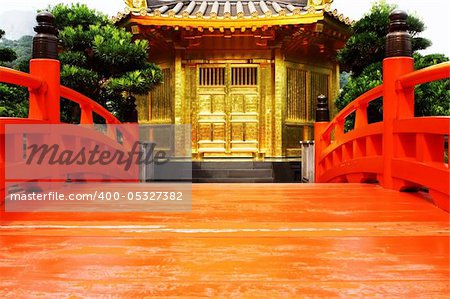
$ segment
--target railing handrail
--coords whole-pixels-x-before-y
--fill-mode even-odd
[[[74,90],[67,87],[61,85],[61,97],[63,98],[79,104],[82,109],[87,108],[104,118],[108,124],[120,124],[121,122],[113,115],[106,109],[98,103],[78,92]]]
[[[412,88],[418,85],[428,83],[439,80],[450,78],[450,62],[444,62],[439,64],[424,68],[405,75],[401,77],[397,80],[397,89],[401,89]],[[336,124],[344,121],[351,114],[361,107],[365,107],[371,102],[383,96],[383,83],[382,85],[377,86],[366,92],[351,102],[345,107],[333,118],[325,129],[322,135],[329,135]]]
[[[329,136],[333,128],[339,123],[345,121],[345,119],[359,108],[365,107],[371,102],[383,96],[383,85],[379,85],[366,92],[350,103],[344,108],[331,120],[329,125],[325,129],[322,135]]]
[[[398,89],[412,88],[418,85],[449,78],[450,74],[450,62],[444,62],[442,63],[424,68],[405,75],[399,78],[396,84]],[[322,136],[329,136],[333,128],[339,123],[345,121],[345,119],[359,108],[361,107],[365,107],[371,102],[383,96],[383,83],[366,92],[351,102],[345,107],[331,120],[329,125],[325,129]]]
[[[397,80],[397,88],[400,89],[411,88],[421,84],[428,83],[430,82],[448,78],[450,75],[450,62],[444,62],[439,64],[427,67],[402,76]]]
[[[5,67],[0,67],[0,82],[9,84],[13,84],[21,86],[26,87],[34,91],[36,91],[45,86],[45,81],[40,78],[31,74],[12,69]]]
[[[48,124],[49,122],[45,120],[35,119],[29,118],[25,118],[7,117],[0,117],[0,123],[3,124]]]
[[[105,119],[107,124],[120,124],[121,122],[105,108],[93,100],[74,90],[64,86],[60,85],[60,97],[79,104],[82,110],[88,110],[97,114]],[[36,76],[23,72],[4,67],[0,67],[0,83],[12,84],[29,88],[31,92],[39,92],[40,88],[45,88],[46,84],[44,80]]]

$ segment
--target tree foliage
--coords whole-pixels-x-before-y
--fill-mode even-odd
[[[421,116],[450,115],[450,79],[445,79],[420,85],[415,88],[415,116]],[[352,77],[343,88],[335,103],[338,110],[341,110],[360,95],[382,83],[382,62],[376,62],[365,68],[361,75]],[[415,69],[420,69],[440,63],[445,62],[450,60],[444,55],[440,54],[432,54],[424,56],[417,53],[414,54],[415,64]],[[382,106],[380,101],[374,106],[369,108],[369,122],[378,121],[382,119]]]
[[[21,87],[17,87],[12,85],[0,83],[0,117],[25,117],[27,114],[28,107],[24,100],[27,96],[27,90]],[[0,66],[10,66],[12,62],[16,60],[17,56],[16,52],[12,49],[7,46],[11,46],[6,42],[2,41],[0,49]],[[4,36],[5,32],[0,29],[0,39]]]
[[[79,4],[69,5],[60,4],[48,8],[55,17],[55,22],[58,29],[62,52],[58,55],[61,62],[61,83],[88,96],[105,107],[120,119],[132,103],[126,100],[131,94],[145,94],[154,86],[163,80],[161,70],[156,66],[148,62],[148,42],[144,40],[133,40],[132,34],[113,25],[106,15]],[[16,41],[3,40],[7,48],[0,47],[0,64],[15,68],[24,71],[28,71],[28,62],[31,57],[31,51],[32,37],[25,36]],[[28,96],[25,89],[3,84],[0,87],[0,116],[26,117]],[[77,122],[79,118],[79,107],[70,101],[62,100],[62,120],[68,122]],[[0,38],[4,35],[4,31],[0,31]]]
[[[49,9],[55,17],[63,50],[59,57],[62,63],[61,80],[63,84],[87,95],[108,109],[120,119],[127,107],[124,106],[132,104],[123,100],[132,94],[145,94],[154,86],[162,80],[161,70],[153,64],[147,62],[148,58],[148,42],[144,40],[133,40],[132,34],[123,29],[114,26],[105,15],[80,4],[68,5],[59,4]],[[76,120],[70,111],[75,109],[72,103],[63,102],[63,107],[65,120],[69,122]]]
[[[421,85],[415,89],[415,112],[416,116],[436,116],[443,115],[450,116],[450,79],[443,79],[445,80],[435,81]],[[441,54],[433,54],[425,56],[415,55],[415,68],[418,69],[444,62],[449,61],[449,58]]]
[[[0,117],[26,117],[28,113],[28,104],[25,100],[28,96],[27,88],[18,87],[7,84],[0,83]]]
[[[382,61],[385,56],[385,37],[388,32],[389,14],[395,7],[382,1],[373,5],[370,12],[354,24],[355,35],[350,39],[344,49],[340,51],[338,58],[347,70],[351,71],[350,78],[343,88],[335,103],[339,111],[362,94],[382,83]],[[415,88],[415,116],[450,115],[450,80],[446,79],[421,85]],[[430,41],[416,36],[426,27],[418,17],[410,16],[408,20],[410,32],[413,37],[413,45],[415,64],[415,69],[420,69],[443,62],[448,61],[448,58],[441,54],[421,55],[416,51],[430,46]],[[373,102],[368,108],[369,123],[382,120],[382,100]]]
[[[9,62],[5,62],[5,60],[1,59],[0,60],[4,61],[3,65],[11,68],[18,69],[22,71],[28,72],[29,68],[29,61],[31,57],[32,53],[32,36],[23,36],[17,40],[2,39],[2,45],[4,48],[8,48],[8,50],[15,52],[14,59],[10,59]]]
[[[17,57],[17,55],[14,50],[11,49],[3,46],[1,47],[0,48],[0,61],[1,65],[4,65],[5,63],[14,61]],[[5,33],[5,31],[1,29],[0,30],[0,39],[2,39]]]
[[[353,35],[348,41],[345,47],[338,54],[338,59],[343,70],[351,71],[356,76],[360,75],[366,67],[372,64],[383,60],[385,53],[386,36],[389,30],[389,13],[396,8],[396,6],[387,4],[383,1],[374,4],[369,13],[355,23],[352,27]],[[409,32],[412,37],[412,46],[414,52],[428,47],[432,44],[429,40],[419,37],[418,34],[425,30],[425,24],[417,16],[409,15],[407,20],[409,28]]]

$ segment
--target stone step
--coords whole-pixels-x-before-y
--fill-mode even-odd
[[[232,161],[225,161],[223,162],[193,162],[192,164],[192,168],[193,170],[200,169],[272,169],[272,163],[270,162],[254,162],[250,161],[246,162]]]
[[[273,183],[273,179],[271,178],[195,178],[197,179],[193,179],[193,183]]]
[[[273,173],[272,169],[197,169],[192,171],[192,177],[196,179],[205,178],[262,178],[273,179]]]

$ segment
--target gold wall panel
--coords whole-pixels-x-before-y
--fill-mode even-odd
[[[226,138],[225,123],[214,123],[213,125],[212,123],[213,136],[212,140],[215,141],[224,141]]]
[[[301,154],[300,140],[310,140],[314,139],[313,130],[317,100],[317,96],[321,94],[330,95],[330,88],[333,83],[331,81],[333,70],[322,66],[316,66],[300,63],[288,62],[286,65],[286,99],[285,116],[283,128],[283,152],[285,157],[299,157]]]
[[[136,102],[138,113],[138,119],[139,123],[149,123],[150,119],[150,94],[145,94],[147,95],[137,95],[136,98]]]
[[[149,120],[153,123],[172,123],[174,119],[174,115],[173,110],[174,110],[173,91],[173,80],[172,73],[170,68],[166,68],[162,70],[163,82],[155,87],[150,93],[149,113],[147,109],[147,113],[151,116]],[[145,108],[143,114],[146,114]]]
[[[250,123],[252,122],[249,122],[245,124],[245,140],[248,141],[258,141],[259,124],[256,122]]]
[[[287,122],[296,121],[307,121],[307,72],[304,70],[287,67],[287,91],[286,120]]]
[[[244,123],[236,122],[237,123],[233,123],[231,127],[231,136],[232,140],[239,141],[243,141],[244,139]]]

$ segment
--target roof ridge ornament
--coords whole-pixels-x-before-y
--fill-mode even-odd
[[[323,9],[326,7],[327,7],[329,11],[329,8],[334,0],[308,0],[308,7],[312,7],[314,9]]]
[[[126,7],[124,11],[126,12],[130,11],[131,12],[138,13],[142,15],[146,15],[147,13],[147,1],[145,0],[124,0]]]

